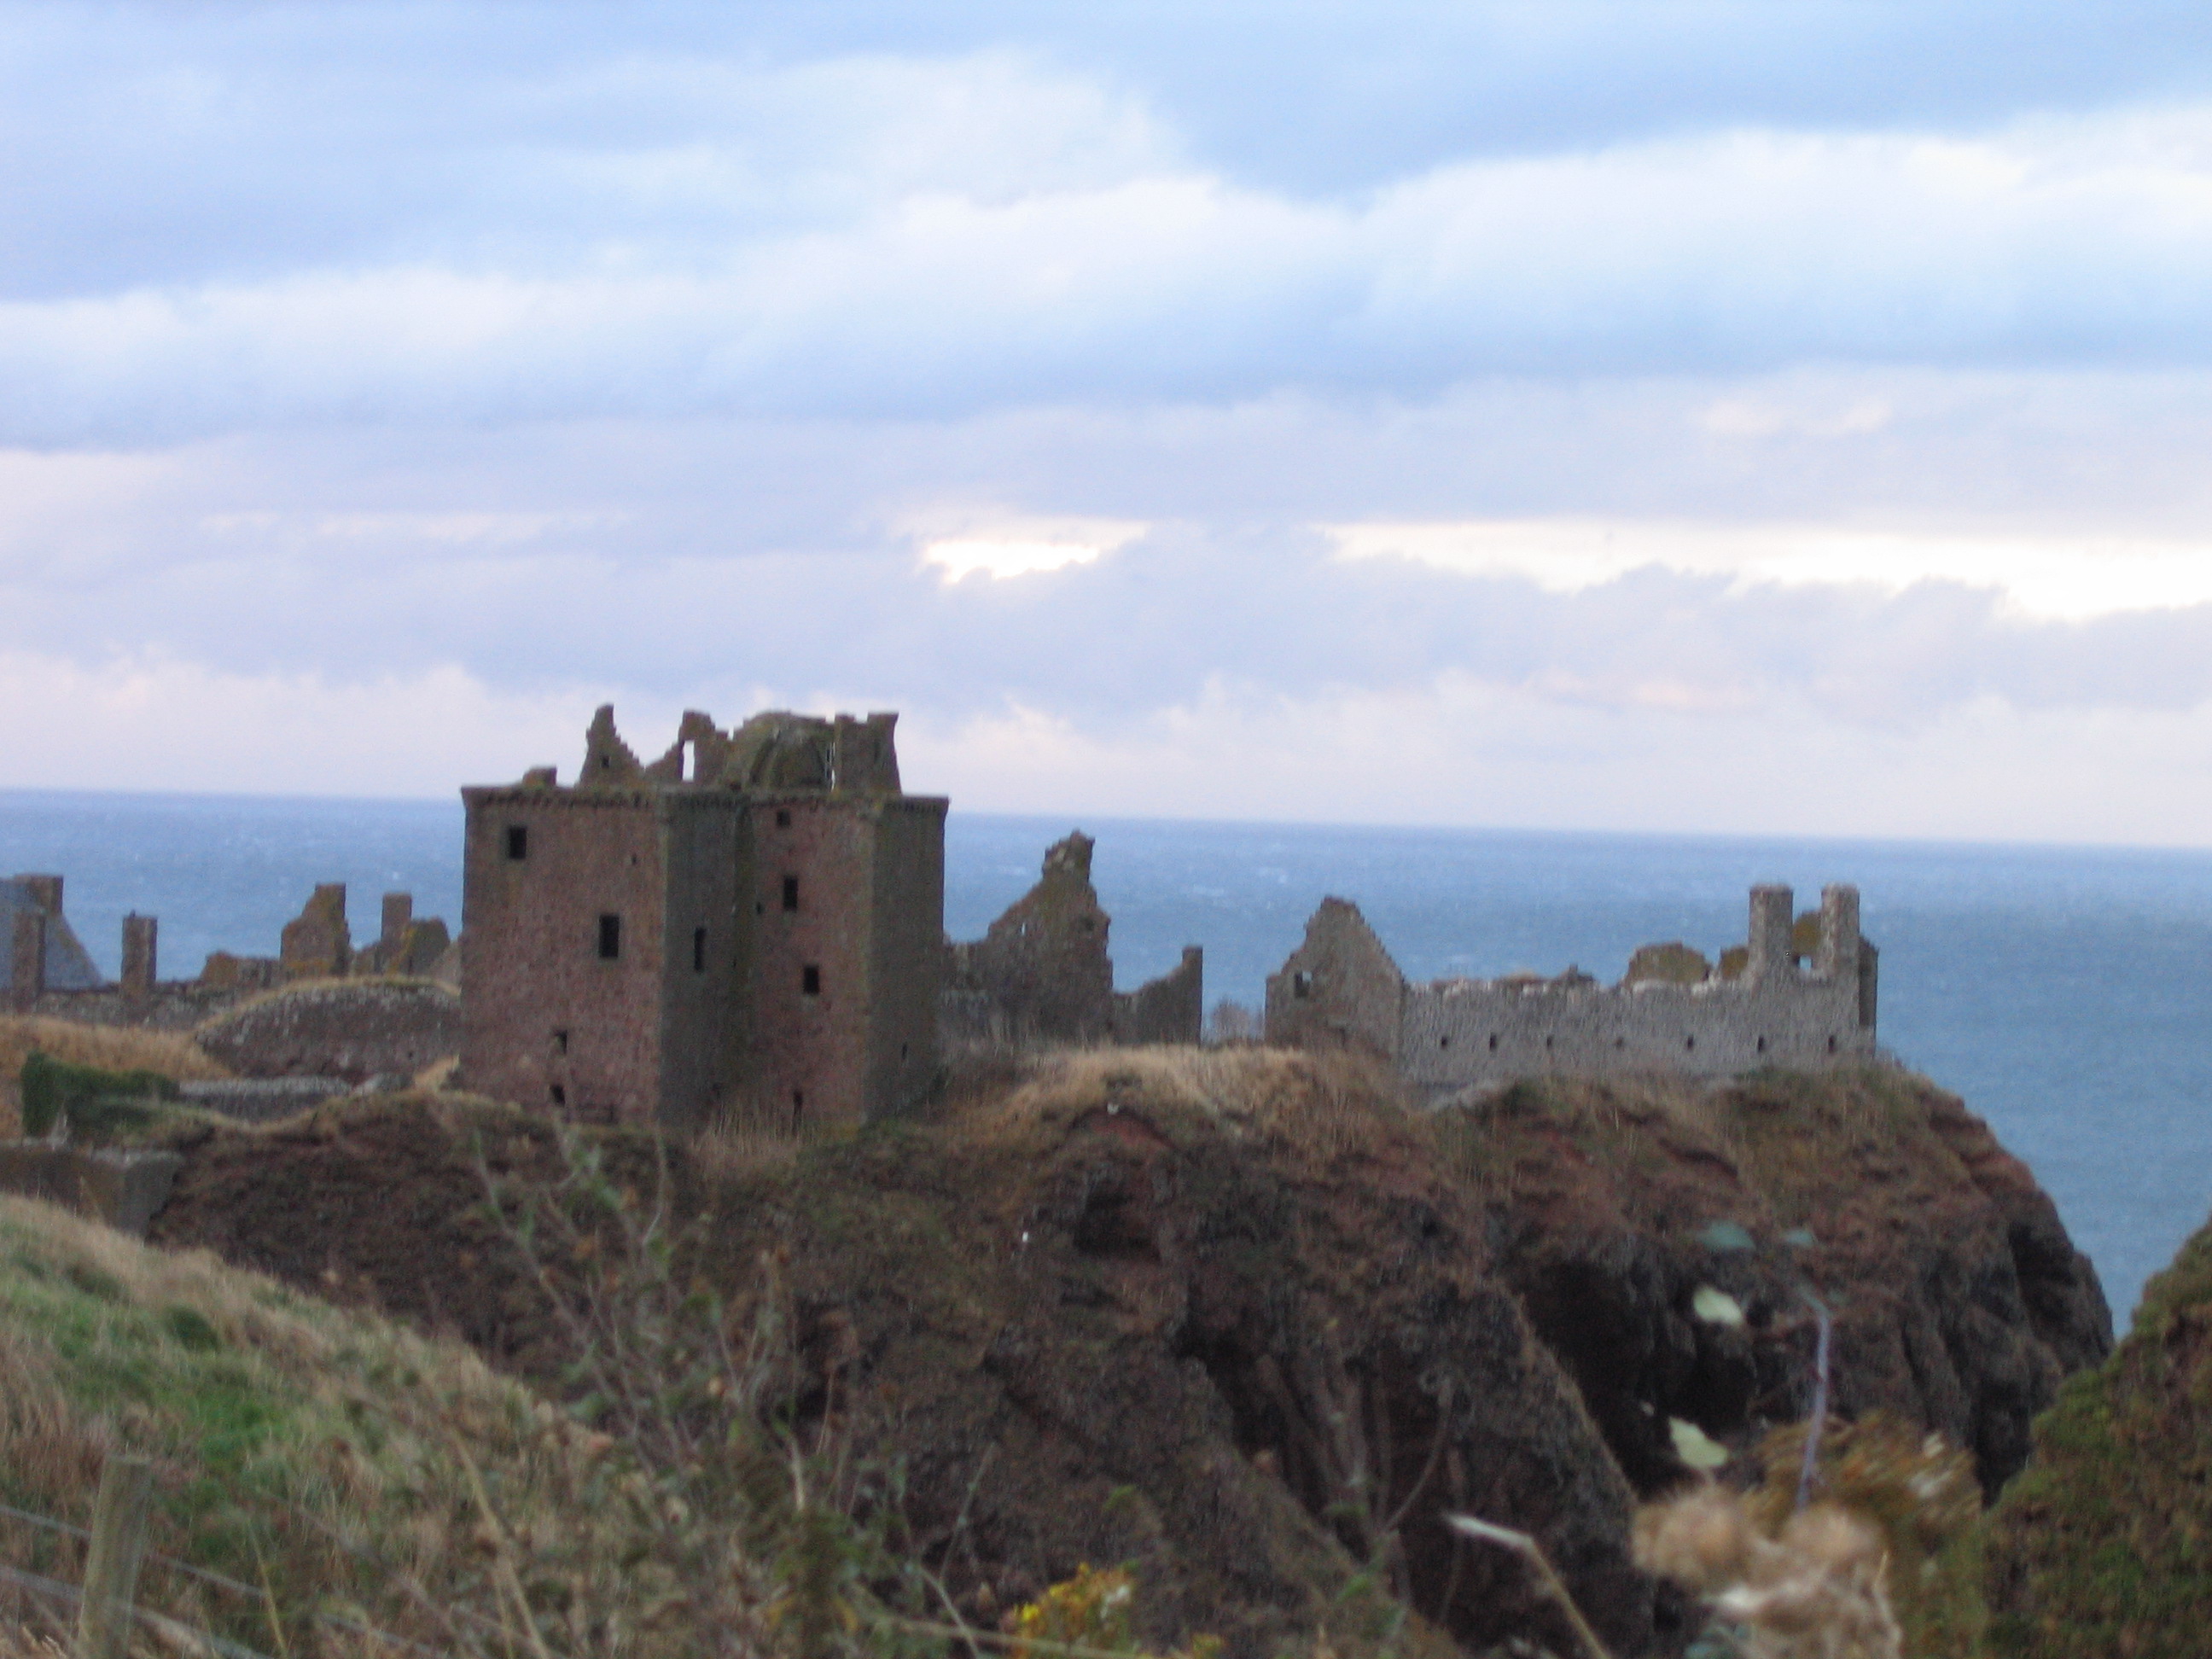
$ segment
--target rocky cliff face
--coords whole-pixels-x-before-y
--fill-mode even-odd
[[[1462,1510],[1534,1533],[1618,1655],[1679,1651],[1684,1610],[1629,1563],[1632,1499],[1685,1477],[1675,1421],[1733,1447],[1802,1412],[1813,1333],[1802,1291],[1837,1310],[1836,1403],[1848,1413],[1884,1404],[1972,1448],[1989,1485],[2019,1466],[2031,1413],[2109,1341],[2094,1279],[2024,1171],[1950,1096],[1895,1073],[1759,1081],[1723,1089],[1522,1087],[1433,1116],[1410,1113],[1358,1062],[1271,1052],[1144,1051],[1073,1055],[968,1091],[921,1121],[789,1154],[679,1158],[678,1203],[711,1219],[702,1264],[736,1285],[771,1249],[798,1303],[805,1346],[863,1450],[902,1465],[917,1540],[971,1613],[988,1619],[1087,1562],[1134,1562],[1148,1638],[1164,1644],[1208,1629],[1252,1656],[1328,1632],[1340,1652],[1365,1651],[1410,1607],[1403,1644],[1482,1650],[1516,1638],[1573,1650],[1515,1558],[1458,1540],[1443,1516]],[[550,1325],[482,1212],[471,1146],[502,1168],[550,1169],[547,1129],[485,1105],[390,1097],[337,1106],[276,1132],[198,1133],[156,1237],[202,1243],[308,1286],[458,1328],[508,1364],[550,1376],[560,1358]]]
[[[1685,1420],[1732,1446],[1807,1411],[1818,1300],[1834,1316],[1832,1408],[1849,1418],[1885,1407],[1972,1452],[1985,1492],[1993,1494],[2027,1460],[2031,1418],[2054,1401],[2060,1381],[2110,1352],[2111,1319],[2092,1266],[2073,1248],[2046,1194],[1957,1098],[1906,1073],[1872,1070],[1816,1078],[1776,1073],[1704,1090],[1687,1085],[1527,1084],[1447,1109],[1435,1122],[1448,1157],[1483,1202],[1500,1265],[1543,1340],[1568,1365],[1625,1473],[1647,1494],[1678,1478],[1670,1421]],[[1742,1322],[1698,1316],[1697,1291],[1709,1285],[1730,1299]]]

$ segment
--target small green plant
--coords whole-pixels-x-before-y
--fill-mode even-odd
[[[34,1139],[49,1135],[64,1117],[74,1139],[98,1142],[145,1127],[159,1115],[161,1103],[177,1102],[181,1094],[174,1080],[155,1071],[110,1071],[54,1059],[37,1049],[25,1058],[21,1074],[23,1133]]]
[[[799,1659],[915,1650],[912,1613],[927,1607],[938,1589],[903,1545],[897,1474],[852,1455],[834,1367],[817,1371],[802,1358],[782,1259],[763,1253],[750,1296],[732,1300],[701,1269],[703,1221],[678,1224],[665,1148],[648,1183],[617,1180],[598,1143],[564,1129],[557,1177],[550,1183],[496,1180],[478,1158],[496,1221],[562,1326],[568,1356],[564,1419],[596,1453],[582,1500],[620,1516],[630,1544],[611,1580],[578,1553],[588,1541],[554,1528],[519,1526],[488,1486],[479,1500],[494,1553],[508,1560],[501,1615],[524,1632],[535,1659],[591,1653],[789,1654]],[[469,1651],[504,1652],[458,1627],[453,1634]]]

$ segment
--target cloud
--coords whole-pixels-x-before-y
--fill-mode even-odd
[[[918,163],[897,120],[867,123],[884,142],[854,146],[809,127],[834,155],[752,157],[741,142],[657,159],[618,154],[547,167],[511,232],[471,241],[434,216],[356,258],[261,258],[258,270],[211,276],[181,270],[0,301],[0,439],[30,445],[153,441],[305,422],[471,422],[615,417],[937,418],[1044,404],[1234,403],[1282,390],[1428,398],[1470,379],[1747,372],[1808,362],[1979,366],[2201,363],[2212,350],[2212,307],[2197,276],[2212,253],[2212,114],[2200,107],[2022,120],[1982,136],[1723,131],[1544,156],[1464,159],[1395,181],[1352,203],[1309,199],[1243,186],[1178,159],[1172,143],[1136,141],[1109,97],[1012,61],[899,66],[899,110],[950,102],[994,142],[954,137]],[[1808,417],[1724,398],[1705,417],[1717,436],[1856,435],[1883,430],[1895,412],[1869,402]],[[1010,173],[1004,147],[1044,109],[1063,117],[1033,169]],[[719,173],[725,166],[772,173],[793,200],[763,204]],[[870,106],[870,78],[858,79],[781,94]]]
[[[1864,585],[1895,594],[1924,583],[1945,583],[1994,592],[2009,611],[2039,619],[2078,622],[2131,611],[2177,610],[2212,605],[2212,536],[2187,541],[2106,536],[1977,535],[1866,531],[1825,525],[1759,525],[1559,519],[1442,524],[1358,524],[1327,526],[1341,557],[1355,560],[1399,558],[1472,576],[1522,578],[1553,592],[1579,592],[1646,568],[1725,578],[1732,592],[1764,584],[1788,587]]]

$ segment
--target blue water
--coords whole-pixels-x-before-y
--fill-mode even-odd
[[[1881,1035],[1885,1046],[1962,1096],[2036,1171],[2121,1311],[2212,1207],[2212,853],[1090,820],[1081,826],[1099,838],[1093,875],[1111,915],[1118,981],[1125,988],[1172,966],[1185,942],[1206,946],[1208,995],[1258,1006],[1264,977],[1293,946],[1314,904],[1330,892],[1358,901],[1410,977],[1580,968],[1613,980],[1638,943],[1680,938],[1712,954],[1744,937],[1747,889],[1755,881],[1790,881],[1808,905],[1824,881],[1853,881],[1862,888],[1865,932],[1881,946]],[[418,911],[459,922],[461,813],[456,804],[0,791],[0,872],[48,869],[65,874],[67,913],[105,973],[118,969],[119,918],[131,908],[160,915],[164,975],[190,975],[210,949],[266,954],[317,881],[346,881],[356,937],[374,934],[381,891],[412,890]],[[1035,879],[1042,851],[1071,822],[954,812],[947,829],[947,929],[971,938]]]

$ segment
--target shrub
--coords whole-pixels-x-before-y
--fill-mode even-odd
[[[162,1073],[149,1070],[112,1071],[55,1060],[40,1049],[32,1051],[22,1065],[21,1081],[23,1133],[33,1139],[49,1134],[64,1116],[74,1137],[100,1141],[145,1127],[159,1115],[159,1103],[180,1098],[177,1083]]]

